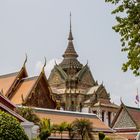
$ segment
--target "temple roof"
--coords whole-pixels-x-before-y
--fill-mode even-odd
[[[26,66],[25,65],[27,61],[27,55],[26,58],[23,64],[23,65],[20,70],[16,72],[3,75],[0,76],[0,90],[5,97],[6,95],[9,99],[9,95],[12,93],[10,93],[14,88],[19,81],[23,78],[27,77],[28,75],[26,70]]]
[[[99,101],[93,105],[95,106],[93,107],[106,107],[119,108],[119,106],[113,103],[106,101],[108,102],[103,102]]]
[[[61,124],[63,122],[72,123],[75,119],[79,119],[83,118],[88,119],[92,122],[93,128],[94,128],[93,131],[99,131],[108,132],[112,132],[112,130],[99,119],[95,114],[91,113],[85,113],[69,111],[55,110],[47,109],[37,108],[33,108],[33,109],[36,113],[41,119],[46,117],[51,120],[53,124]]]
[[[15,92],[12,98],[11,99],[12,102],[16,104],[22,104],[23,103],[23,99],[24,100],[27,98],[31,91],[38,78],[38,76],[36,76],[34,77],[26,78],[21,81],[19,86]]]
[[[118,119],[120,119],[119,115],[120,116],[122,112],[122,111],[126,111],[132,120],[135,124],[138,130],[139,128],[140,130],[140,108],[137,108],[124,105],[124,103],[122,103],[120,108],[112,123],[112,126],[114,126]]]
[[[1,90],[3,95],[6,95],[7,92],[15,80],[17,76],[19,73],[20,72],[16,72],[12,73],[3,75],[0,76],[0,90]]]
[[[64,54],[63,55],[64,58],[68,57],[77,58],[78,56],[78,55],[75,50],[73,43],[73,38],[71,26],[71,13],[70,15],[70,28],[68,40],[68,45]]]
[[[97,91],[100,86],[101,85],[96,85],[98,86],[94,86],[90,88],[89,89],[86,93],[87,95],[91,95]]]
[[[16,113],[17,112],[13,110],[17,107],[12,103],[11,102],[10,100],[9,100],[0,93],[0,109],[6,112],[15,117],[21,122],[26,122],[28,121],[23,118],[23,117]]]
[[[130,106],[125,106],[127,111],[128,111],[128,112],[132,119],[135,123],[138,128],[140,128],[140,108],[128,107]]]

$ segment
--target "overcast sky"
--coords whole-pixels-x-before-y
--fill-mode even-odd
[[[39,74],[41,65],[44,61],[44,55],[47,59],[46,75],[48,76],[51,68],[55,59],[60,62],[63,54],[67,46],[67,40],[69,29],[69,15],[71,10],[72,16],[72,28],[74,39],[74,45],[76,50],[79,55],[79,60],[84,64],[86,64],[87,60],[93,75],[94,79],[101,83],[103,82],[107,90],[111,95],[112,101],[118,104],[120,103],[120,97],[122,97],[123,102],[127,105],[136,106],[135,102],[136,90],[138,87],[140,91],[140,79],[135,77],[130,71],[126,73],[122,73],[121,67],[122,63],[126,60],[126,54],[121,52],[121,47],[119,35],[113,31],[111,27],[116,23],[114,17],[110,14],[113,7],[110,5],[105,3],[104,0],[0,0],[0,55],[0,74],[3,74],[13,72],[20,70],[25,58],[25,53],[28,53],[28,58],[27,69],[30,76]]]

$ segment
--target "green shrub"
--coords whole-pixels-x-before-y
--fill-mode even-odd
[[[12,116],[8,114],[3,111],[0,110],[0,140],[28,140],[28,138],[25,133],[23,129],[20,125],[20,124],[17,120],[17,119]]]
[[[105,136],[106,137],[102,140],[111,140],[109,137]]]
[[[36,114],[34,112],[32,108],[18,108],[17,113],[21,115],[21,116],[27,120],[36,124],[37,124],[41,121],[40,120]]]
[[[105,134],[103,132],[99,132],[98,134],[99,140],[103,140],[105,138]]]

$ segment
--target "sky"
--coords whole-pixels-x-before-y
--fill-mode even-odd
[[[120,36],[112,30],[112,27],[115,23],[115,17],[111,13],[113,6],[104,2],[104,0],[36,0],[0,0],[0,51],[1,49],[0,58],[0,75],[17,71],[19,71],[23,64],[25,57],[25,52],[28,55],[27,70],[30,76],[38,75],[40,73],[42,66],[44,62],[44,56],[47,60],[46,72],[47,78],[50,72],[53,67],[55,59],[58,63],[62,61],[62,56],[67,46],[67,41],[69,30],[69,19],[70,11],[72,14],[72,30],[74,38],[74,45],[76,50],[79,55],[78,59],[82,63],[86,65],[87,61],[93,75],[94,79],[98,81],[98,83],[103,83],[108,92],[110,93],[112,102],[120,105],[120,97],[126,105],[137,107],[135,103],[135,98],[138,87],[140,91],[140,78],[133,75],[131,71],[124,73],[121,69],[122,63],[126,61],[127,55],[121,51]]]

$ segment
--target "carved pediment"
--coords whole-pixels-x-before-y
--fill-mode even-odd
[[[93,78],[89,68],[87,67],[84,71],[79,73],[78,77],[81,83],[87,85],[92,86],[96,83],[95,82]]]
[[[55,101],[53,100],[51,91],[49,86],[46,80],[46,79],[47,78],[42,75],[38,80],[31,92],[28,96],[27,99],[27,105],[35,106],[36,107],[51,108],[55,108]]]
[[[49,84],[53,86],[54,85],[59,85],[65,82],[64,78],[63,78],[57,69],[54,69],[51,74],[49,78]]]
[[[102,85],[101,84],[96,93],[98,97],[98,98],[109,99],[110,99],[110,96],[107,92],[104,86]]]
[[[123,110],[117,119],[115,123],[113,128],[127,128],[136,127],[135,123],[133,121],[126,110],[124,108]]]

